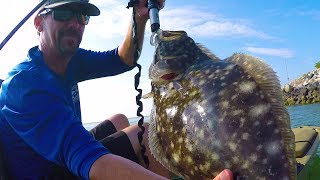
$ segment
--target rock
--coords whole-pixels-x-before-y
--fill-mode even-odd
[[[287,83],[284,87],[284,92],[288,93],[293,91],[293,86],[288,84]]]
[[[320,103],[320,69],[316,69],[303,75],[299,78],[290,82],[289,84],[284,85],[283,90],[283,94],[284,104],[287,105],[307,104],[312,103]]]

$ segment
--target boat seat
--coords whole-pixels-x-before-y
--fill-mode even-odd
[[[318,134],[319,133],[315,130],[316,129],[299,127],[300,128],[295,128],[294,127],[293,132],[295,135],[295,152],[296,158],[302,158],[308,151],[311,147],[314,141]]]

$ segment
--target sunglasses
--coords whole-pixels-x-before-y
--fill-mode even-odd
[[[52,12],[53,18],[58,21],[62,21],[63,22],[71,20],[75,15],[77,19],[79,24],[83,25],[87,25],[89,21],[90,18],[91,17],[80,12],[71,10],[72,9],[45,9],[43,12],[39,13],[39,16],[48,14],[48,13]]]

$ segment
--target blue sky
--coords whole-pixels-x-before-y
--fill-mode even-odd
[[[208,0],[195,1],[191,0],[167,0],[165,9],[160,12],[161,28],[165,30],[185,30],[196,42],[201,43],[222,59],[230,56],[235,52],[243,52],[260,58],[270,65],[278,75],[282,85],[296,78],[314,69],[315,62],[320,61],[319,52],[320,32],[320,1],[310,0],[271,0],[267,1],[249,0],[245,1],[233,0],[226,1]],[[129,117],[134,117],[136,112],[134,83],[133,76],[137,73],[137,69],[122,75],[109,78],[105,78],[79,83],[83,122],[89,122],[100,121],[117,112],[123,113]],[[90,0],[101,9],[101,15],[97,17],[92,17],[85,33],[81,47],[96,50],[105,50],[117,47],[125,35],[132,11],[125,8],[128,1],[122,0]],[[22,61],[30,47],[37,45],[37,37],[32,18],[23,26],[0,52],[0,78],[4,78],[8,70],[14,65]],[[1,6],[0,11],[2,16],[0,23],[0,40],[2,41],[10,31],[39,1],[35,0],[12,0],[7,2],[7,6]],[[150,91],[150,82],[148,78],[148,69],[153,57],[154,47],[149,44],[150,34],[149,23],[147,26],[143,51],[139,61],[143,67],[140,86],[146,94]],[[144,106],[144,115],[149,115],[151,107],[151,100],[143,100]]]

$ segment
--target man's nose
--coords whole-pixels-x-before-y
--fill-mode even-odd
[[[73,27],[74,28],[80,28],[78,27],[82,26],[78,21],[77,17],[76,16],[75,14],[69,21],[68,25]]]

